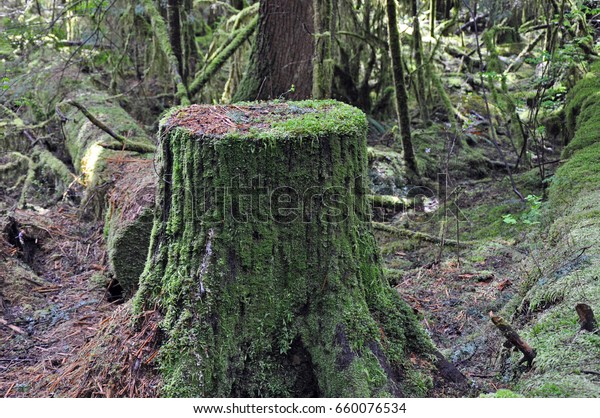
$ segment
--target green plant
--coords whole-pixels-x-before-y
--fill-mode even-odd
[[[526,199],[528,209],[521,213],[521,214],[518,220],[513,214],[506,214],[502,215],[502,219],[504,223],[509,224],[515,225],[521,223],[527,225],[540,224],[541,212],[542,198],[538,196],[529,194]]]

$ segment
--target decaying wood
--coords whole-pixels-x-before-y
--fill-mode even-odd
[[[521,364],[526,362],[528,367],[531,367],[533,361],[537,354],[535,350],[524,340],[519,335],[503,317],[494,314],[491,310],[489,315],[493,324],[499,329],[508,342],[509,342],[523,353],[523,358],[518,362]]]
[[[575,309],[579,317],[579,321],[581,325],[581,330],[592,332],[596,330],[597,326],[597,322],[594,315],[592,308],[588,305],[583,303],[580,303],[575,306]]]

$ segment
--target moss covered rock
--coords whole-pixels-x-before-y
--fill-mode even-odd
[[[161,121],[158,196],[149,256],[135,303],[137,313],[158,306],[164,318],[162,324],[165,337],[160,356],[164,396],[257,396],[280,397],[316,396],[339,397],[424,395],[431,385],[430,377],[416,370],[408,356],[434,353],[431,342],[422,331],[412,311],[384,279],[379,253],[370,228],[367,183],[366,117],[358,109],[333,101],[246,103],[235,106],[195,106],[174,109]]]

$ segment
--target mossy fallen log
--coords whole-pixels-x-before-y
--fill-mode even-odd
[[[102,93],[88,91],[60,106],[63,115],[66,144],[74,165],[85,187],[84,206],[97,217],[105,217],[105,234],[109,266],[114,277],[123,288],[125,297],[132,296],[137,288],[137,283],[146,259],[152,222],[156,176],[152,164],[154,143],[128,113]]]
[[[159,357],[163,381],[162,396],[265,397],[361,397],[426,395],[428,377],[421,376],[409,359],[411,355],[434,360],[436,352],[412,311],[384,279],[378,248],[371,232],[366,182],[366,118],[361,111],[334,101],[250,103],[233,106],[194,106],[175,109],[161,121],[158,194],[149,257],[134,303],[137,314],[157,307],[163,317],[164,340]]]

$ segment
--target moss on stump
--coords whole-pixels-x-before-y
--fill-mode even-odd
[[[148,260],[134,304],[137,313],[158,307],[163,317],[164,340],[159,359],[163,381],[162,396],[267,397],[347,397],[424,395],[431,385],[430,376],[415,369],[409,355],[434,352],[413,313],[384,279],[378,250],[371,231],[366,182],[367,177],[366,118],[358,109],[333,101],[290,102],[248,103],[229,106],[197,106],[174,109],[161,121],[157,204]]]

